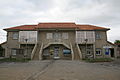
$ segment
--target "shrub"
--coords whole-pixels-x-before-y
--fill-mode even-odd
[[[3,58],[5,59],[0,59],[0,62],[27,62],[31,59],[27,58],[25,59],[23,58],[19,59],[21,58],[16,59],[18,58]]]
[[[114,60],[110,58],[96,58],[94,59],[83,59],[87,62],[110,62]]]

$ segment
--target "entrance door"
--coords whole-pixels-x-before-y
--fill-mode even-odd
[[[54,59],[59,59],[60,58],[59,55],[59,47],[54,47]]]
[[[114,49],[112,48],[110,48],[111,57],[114,57]]]

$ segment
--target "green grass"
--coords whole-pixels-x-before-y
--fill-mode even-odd
[[[96,58],[94,59],[82,59],[85,60],[87,62],[110,62],[114,60],[110,58]]]
[[[3,58],[5,59],[0,59],[0,62],[28,62],[30,59],[29,58],[25,59],[23,58],[19,59],[15,58]]]

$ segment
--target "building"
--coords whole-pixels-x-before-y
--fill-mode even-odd
[[[1,46],[3,45],[7,42],[3,42],[5,43],[0,44],[0,59],[3,58],[4,58],[5,54],[5,49]]]
[[[116,51],[117,49],[116,56],[118,58],[120,58],[120,43],[115,43],[115,44],[117,48]]]
[[[27,58],[31,58],[32,60],[36,60],[55,59],[60,59],[77,60],[87,58],[95,58],[112,57],[116,57],[115,52],[114,45],[107,41],[107,31],[111,29],[108,28],[100,27],[92,25],[83,25],[72,23],[40,23],[36,25],[24,25],[13,27],[7,28],[3,30],[7,31],[7,42],[1,46],[5,49],[5,57],[9,57],[22,58],[26,57]]]

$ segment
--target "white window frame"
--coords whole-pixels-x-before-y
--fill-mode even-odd
[[[87,43],[94,43],[95,41],[95,32],[93,31],[76,31],[76,43],[85,43],[86,41],[84,40],[88,39]]]
[[[96,39],[101,39],[101,36],[100,32],[96,32],[96,37],[95,35]]]
[[[17,54],[17,50],[16,49],[12,49],[12,55],[15,56]]]
[[[69,38],[68,33],[62,33],[62,38],[64,39],[68,39]]]
[[[53,33],[46,33],[46,39],[53,39]]]
[[[18,39],[19,37],[19,33],[17,32],[13,32],[13,37],[12,35],[13,39]]]
[[[100,48],[96,48],[96,55],[101,55],[102,51],[102,49]],[[97,54],[97,50],[99,53],[100,54]]]

